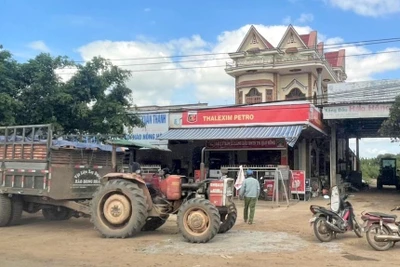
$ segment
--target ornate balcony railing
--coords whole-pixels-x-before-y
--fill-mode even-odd
[[[225,71],[231,71],[238,70],[243,68],[252,67],[264,68],[285,65],[290,65],[313,62],[324,63],[325,65],[330,71],[333,76],[335,73],[330,65],[325,58],[317,54],[313,54],[303,55],[299,54],[295,55],[289,55],[276,55],[254,56],[248,56],[244,58],[240,58],[229,62],[226,62],[226,66]]]

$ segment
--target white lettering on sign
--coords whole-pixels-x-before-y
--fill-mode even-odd
[[[222,194],[223,192],[223,190],[219,189],[212,189],[211,188],[210,193]]]
[[[145,133],[141,134],[129,134],[125,135],[125,138],[129,140],[131,139],[136,140],[156,140],[163,134],[161,133]]]
[[[204,123],[205,122],[220,121],[224,122],[235,121],[250,121],[254,120],[255,116],[252,114],[237,114],[233,115],[221,115],[203,116]]]
[[[369,118],[388,117],[389,115],[392,104],[362,104],[360,105],[348,105],[344,106],[326,107],[323,108],[323,119],[335,119],[358,118]]]
[[[155,145],[159,146],[161,148],[167,148],[168,144],[168,140],[159,140],[158,138],[169,130],[169,113],[139,113],[138,115],[142,121],[145,126],[143,127],[126,127],[124,131],[125,131],[125,139],[130,140],[136,140],[146,144]]]
[[[224,187],[224,184],[222,183],[212,183],[211,182],[210,187]]]
[[[166,124],[167,122],[167,118],[166,114],[145,114],[147,115],[142,115],[140,116],[142,121],[145,125],[152,124]]]
[[[82,170],[80,171],[74,175],[74,184],[100,184],[100,180],[101,178],[100,174],[96,171],[90,170]]]

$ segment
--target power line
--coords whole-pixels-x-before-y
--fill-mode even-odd
[[[200,110],[205,111],[210,110],[214,110],[222,107],[227,108],[254,106],[266,104],[273,104],[289,102],[306,101],[310,101],[327,100],[327,98],[337,95],[342,95],[342,93],[348,93],[352,94],[357,93],[361,96],[375,96],[375,94],[363,94],[368,88],[361,88],[363,89],[358,89],[351,92],[341,92],[330,94],[323,96],[319,96],[315,98],[313,96],[305,97],[297,99],[285,99],[281,100],[265,101],[257,103],[249,104],[241,104],[223,105],[215,107],[195,108],[187,107],[189,108],[183,108],[183,110]],[[390,87],[384,88],[384,90],[380,90],[379,92],[381,95],[391,93],[397,93],[397,95],[400,95],[399,85],[398,86]],[[286,106],[288,107],[280,108],[285,110],[294,109],[298,109],[298,107],[290,107]],[[374,103],[375,102],[380,103],[386,103],[389,101],[376,101],[380,99],[374,99]],[[369,102],[364,102],[360,101],[360,104],[371,104],[373,101]],[[345,104],[349,103],[335,103],[335,105]]]
[[[333,44],[324,45],[324,49],[329,48],[343,47],[350,46],[362,46],[378,44],[382,44],[396,42],[400,42],[400,37],[394,37],[392,38],[387,38],[367,40],[361,41],[345,42]],[[147,57],[125,58],[109,58],[106,60],[115,61],[127,61],[144,60],[165,59],[182,58],[193,57],[210,56],[227,55],[232,52],[230,52],[219,53],[207,53],[201,54],[179,55],[165,56]],[[78,63],[82,63],[87,62],[82,60],[80,61],[72,61]],[[303,48],[299,46],[298,48]]]
[[[134,70],[130,70],[131,73],[149,72],[162,71],[183,70],[198,69],[218,68],[222,67],[226,67],[226,64],[222,65],[203,66],[185,67],[166,68],[156,69],[152,69]],[[356,57],[372,55],[384,54],[399,53],[400,51],[400,50],[394,50],[390,51],[384,51],[367,53],[361,54],[351,55],[339,56],[331,57],[331,59],[346,58],[352,57]],[[212,61],[210,60],[195,60],[191,61],[187,60],[189,61],[167,62],[164,64],[179,64],[187,62],[203,62]],[[124,66],[124,67],[131,66],[145,66],[150,65],[155,63],[144,63],[142,64],[136,64],[114,65],[119,67]],[[59,69],[62,70],[79,70],[75,68],[62,68],[64,69]],[[77,72],[64,72],[61,74],[74,74]],[[224,59],[212,59],[215,61],[226,60]],[[324,61],[328,60],[325,58],[323,58]],[[244,65],[250,67],[252,66],[250,65]],[[272,62],[271,64],[267,64],[269,65],[273,65]],[[317,60],[319,59],[314,59]]]

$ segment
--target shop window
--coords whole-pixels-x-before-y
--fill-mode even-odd
[[[266,89],[266,101],[268,102],[273,101],[273,90],[271,89]]]
[[[262,102],[262,94],[256,89],[258,88],[251,88],[248,94],[246,94],[245,99],[245,103],[247,104],[251,104],[258,103]]]
[[[286,100],[304,100],[306,97],[299,88],[296,88],[292,89],[288,95],[285,96]]]
[[[252,165],[264,165],[262,166],[269,165],[280,165],[281,161],[281,151],[279,150],[257,150],[253,151],[248,151],[248,160],[247,164]]]

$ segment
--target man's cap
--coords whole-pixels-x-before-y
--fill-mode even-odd
[[[248,175],[253,175],[253,171],[249,169],[246,171],[247,176]]]

